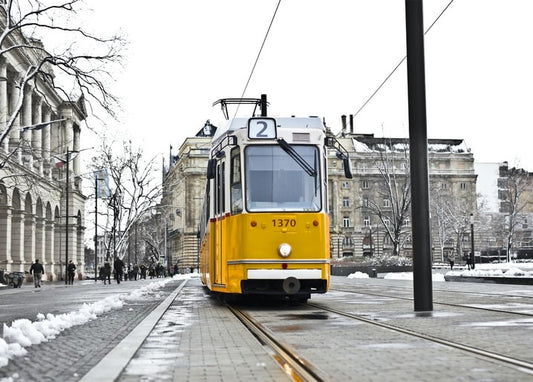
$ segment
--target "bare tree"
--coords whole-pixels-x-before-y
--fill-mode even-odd
[[[431,207],[432,211],[435,215],[438,229],[439,243],[443,253],[445,245],[454,239],[456,253],[461,259],[464,251],[463,246],[465,236],[470,234],[470,214],[472,213],[475,202],[472,197],[459,197],[450,192],[433,187],[431,191]]]
[[[142,220],[156,205],[161,196],[161,187],[155,179],[155,175],[158,171],[154,158],[144,161],[142,150],[132,146],[131,142],[123,142],[123,155],[114,155],[118,151],[104,139],[101,145],[99,155],[93,158],[92,168],[96,170],[107,169],[110,184],[113,190],[109,198],[105,199],[107,210],[102,214],[105,218],[100,227],[106,232],[110,232],[106,246],[115,255],[123,253],[129,241],[129,237],[134,234],[135,224]]]
[[[69,25],[69,21],[81,10],[82,0],[54,1],[27,0],[23,2],[15,0],[1,0],[0,5],[0,57],[15,56],[24,57],[20,78],[16,79],[16,85],[19,90],[16,105],[10,112],[3,128],[0,132],[0,145],[5,141],[21,112],[25,93],[30,85],[36,89],[41,88],[37,85],[51,87],[68,101],[75,102],[81,99],[91,106],[95,103],[113,117],[117,99],[108,91],[106,83],[112,79],[111,68],[121,62],[121,51],[125,43],[120,36],[102,37],[76,26]],[[47,49],[41,41],[42,37],[52,35],[61,40],[63,48]],[[49,102],[45,93],[41,92],[45,102]]]
[[[402,247],[410,237],[410,233],[407,227],[410,214],[411,199],[410,188],[410,179],[408,153],[408,144],[405,140],[395,141],[388,139],[383,139],[378,151],[377,157],[375,163],[380,175],[379,184],[377,195],[377,200],[373,199],[368,199],[368,209],[373,215],[377,216],[381,223],[386,234],[390,239],[393,245],[393,255],[399,255]]]
[[[501,197],[504,201],[503,207],[505,215],[505,237],[507,253],[507,261],[510,262],[510,253],[517,238],[518,233],[517,229],[523,219],[522,213],[526,205],[526,199],[524,195],[527,189],[531,187],[531,174],[522,169],[512,168],[507,171],[506,176],[500,179],[499,189]]]

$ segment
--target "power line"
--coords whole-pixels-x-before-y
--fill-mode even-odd
[[[381,83],[377,88],[364,103],[356,112],[353,117],[355,118],[362,110],[372,99],[384,85],[396,71],[403,63],[406,60],[407,56],[404,56],[400,61],[394,68]],[[427,29],[424,33],[425,36],[441,17],[455,0],[451,0],[441,12],[433,22]]]
[[[272,26],[280,5],[281,1],[282,0],[279,0],[269,25],[258,53],[245,86],[242,93],[240,98],[244,98],[247,88],[250,82],[255,69],[265,44],[271,28]],[[238,104],[236,110],[235,115],[236,115],[238,111],[239,106]]]

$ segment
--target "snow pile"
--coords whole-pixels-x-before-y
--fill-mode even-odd
[[[369,278],[369,275],[367,273],[356,271],[358,272],[353,273],[348,275],[347,278],[352,279],[356,278],[360,279],[365,278]]]
[[[533,278],[533,263],[520,263],[510,262],[508,263],[493,263],[489,264],[485,263],[475,264],[475,269],[473,270],[450,271],[445,274],[448,276],[475,277],[504,277]]]
[[[391,280],[413,280],[413,272],[396,272],[394,273],[387,273],[384,277],[384,279]],[[432,281],[440,281],[445,282],[444,275],[443,275],[439,273],[432,273]]]
[[[384,277],[384,279],[393,280],[413,280],[413,272],[394,272],[392,273],[387,273]],[[347,278],[352,279],[364,279],[369,278],[369,274],[358,271],[348,275]],[[445,281],[444,276],[439,273],[432,273],[432,281]]]
[[[0,367],[6,366],[10,358],[27,354],[26,347],[54,339],[59,334],[66,329],[79,325],[83,325],[89,321],[95,319],[100,315],[113,309],[118,309],[123,307],[125,301],[129,301],[144,298],[154,298],[154,294],[158,295],[161,288],[168,282],[174,280],[191,278],[195,275],[188,275],[177,275],[170,279],[165,279],[153,282],[128,294],[118,294],[107,297],[105,299],[89,304],[84,304],[79,310],[57,315],[49,313],[45,315],[41,313],[38,314],[35,322],[27,319],[19,319],[12,322],[11,326],[3,324],[3,338],[0,338]]]

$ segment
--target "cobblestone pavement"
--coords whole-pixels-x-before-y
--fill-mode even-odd
[[[153,310],[168,295],[182,282],[177,280],[171,280],[152,297],[136,300],[128,300],[122,308],[114,309],[83,325],[73,327],[62,332],[55,339],[25,348],[29,352],[24,356],[12,358],[7,366],[0,368],[0,380],[12,377],[14,381],[19,382],[41,381],[45,382],[70,381],[77,381],[95,365]],[[154,279],[141,282],[122,282],[119,287],[115,285],[107,290],[107,294],[116,293],[126,293],[146,285]],[[106,291],[104,285],[95,290],[81,286],[76,289],[78,299],[85,300],[78,295],[85,293],[89,297],[87,302],[104,293],[105,298]],[[60,297],[56,297],[56,303],[61,304]],[[29,293],[24,298],[28,300]],[[77,310],[73,308],[67,311]]]

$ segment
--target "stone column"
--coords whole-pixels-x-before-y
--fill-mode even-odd
[[[20,89],[17,85],[17,80],[18,74],[14,74],[12,81],[8,82],[9,98],[8,102],[9,114],[13,114],[16,109],[19,102]],[[20,115],[15,118],[11,131],[10,129],[9,136],[9,142],[8,146],[10,151],[14,150],[19,147],[20,139]],[[21,159],[19,151],[19,161]]]
[[[43,172],[43,168],[42,161],[43,157],[42,152],[42,129],[31,129],[31,135],[32,157],[34,161],[34,171],[42,176]],[[32,120],[32,125],[38,124],[42,122],[42,102],[40,97],[33,95]]]
[[[32,90],[30,86],[26,86],[24,90],[23,98],[22,115],[21,122],[22,128],[32,125]],[[27,130],[22,132],[22,139],[23,143],[22,152],[24,164],[29,164],[30,168],[32,167],[33,161],[31,146],[31,130]]]
[[[62,152],[61,141],[61,134],[63,122],[57,122],[59,123],[54,123],[50,125],[50,154],[51,172],[50,177],[54,177],[54,174],[56,179],[59,179],[59,170],[55,167],[56,157],[62,158],[65,154]],[[54,116],[51,116],[51,120],[56,119]]]
[[[45,229],[44,233],[45,239],[45,247],[44,249],[45,253],[43,257],[46,259],[47,264],[47,268],[44,269],[48,274],[48,280],[52,281],[56,272],[56,266],[54,256],[55,247],[54,242],[55,244],[54,225],[54,221],[45,220]]]
[[[11,266],[12,261],[11,242],[11,208],[5,204],[0,207],[0,267],[9,271]],[[1,193],[6,191],[0,191]]]
[[[53,266],[52,271],[55,275],[55,279],[59,280],[63,279],[64,275],[63,257],[64,251],[65,238],[64,229],[64,225],[60,223],[60,219],[56,218],[53,227],[54,227],[53,234],[54,239],[53,254]]]
[[[50,177],[51,173],[50,169],[51,165],[50,161],[51,155],[50,149],[51,147],[51,134],[52,124],[48,124],[47,126],[42,129],[42,141],[43,173],[45,176]],[[51,110],[47,107],[43,107],[42,114],[42,122],[49,122],[51,119]]]
[[[24,225],[23,248],[24,248],[23,255],[23,262],[27,268],[33,263],[35,258],[36,238],[36,233],[35,216],[30,212],[24,213]]]
[[[24,228],[23,211],[19,210],[12,210],[11,227],[11,253],[13,265],[12,268],[13,271],[23,271],[24,269],[23,260],[24,252],[23,248]]]
[[[39,259],[41,263],[45,266],[45,271],[48,272],[50,271],[49,266],[47,263],[47,259],[45,255],[45,231],[44,229],[45,225],[45,221],[44,217],[38,216],[35,219],[35,228],[34,232],[35,238],[35,248],[34,250],[35,254],[34,258]]]
[[[0,57],[0,135],[3,134],[6,128],[8,119],[8,101],[7,78],[7,68],[6,61],[5,57]],[[8,152],[8,145],[9,141],[8,137],[4,137],[3,147],[4,151]]]
[[[79,151],[80,149],[80,130],[78,126],[75,126],[73,130],[73,150],[75,151]],[[77,155],[73,160],[73,172],[74,176],[79,176],[81,172],[80,169],[80,165],[81,161],[80,159],[80,155]]]

